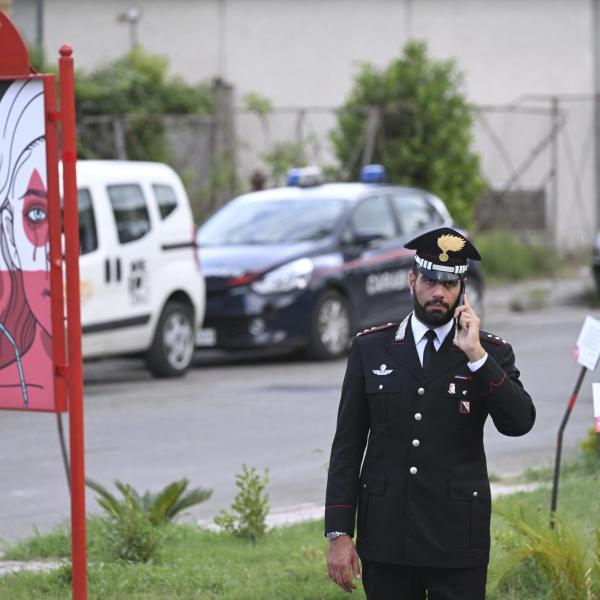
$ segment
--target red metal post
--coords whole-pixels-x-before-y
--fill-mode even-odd
[[[86,553],[84,438],[82,365],[80,303],[79,257],[79,237],[76,171],[76,144],[74,76],[72,49],[69,45],[63,45],[60,49],[59,65],[62,133],[62,149],[64,200],[64,215],[67,315],[69,409],[71,472],[71,517],[72,539],[73,600],[85,600],[87,596]]]

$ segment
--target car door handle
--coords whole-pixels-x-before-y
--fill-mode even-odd
[[[121,281],[121,260],[122,259],[118,258],[116,260],[116,281],[119,282]]]
[[[111,279],[111,270],[110,261],[107,257],[105,260],[105,281],[106,283],[110,283]]]

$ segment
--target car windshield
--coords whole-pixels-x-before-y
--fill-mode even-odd
[[[345,203],[342,199],[327,199],[305,198],[303,199],[287,199],[248,201],[242,199],[231,202],[219,211],[199,229],[199,244],[206,246],[258,244],[281,244],[319,240],[329,236],[343,212]]]

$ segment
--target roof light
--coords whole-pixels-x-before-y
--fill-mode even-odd
[[[383,165],[377,164],[370,164],[363,167],[361,171],[361,181],[364,183],[381,183],[385,181],[385,169]]]
[[[323,174],[321,168],[314,166],[309,167],[289,169],[288,173],[288,186],[308,187],[323,184]]]

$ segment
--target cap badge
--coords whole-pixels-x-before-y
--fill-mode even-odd
[[[438,247],[443,251],[439,256],[439,260],[443,262],[447,262],[449,260],[448,251],[456,252],[462,250],[465,245],[465,240],[461,237],[449,234],[444,234],[439,237],[437,241]]]

